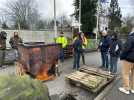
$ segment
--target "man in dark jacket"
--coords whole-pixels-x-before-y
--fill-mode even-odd
[[[3,31],[1,31],[0,34],[0,66],[1,68],[4,63],[5,56],[6,44],[6,39],[7,33]]]
[[[126,42],[124,45],[124,47],[123,51],[121,55],[121,59],[123,63],[122,71],[123,87],[120,87],[119,90],[124,93],[126,94],[130,94],[130,90],[132,94],[133,92],[134,94],[134,28],[133,31],[130,33]]]
[[[118,39],[117,33],[114,33],[112,36],[112,38],[110,46],[110,51],[109,49],[110,55],[110,72],[115,73],[117,72],[117,67],[118,59],[120,56],[120,55],[122,48],[122,44],[121,40]]]
[[[107,31],[104,30],[101,34],[102,35],[102,39],[100,41],[99,45],[99,49],[101,53],[102,65],[101,67],[106,69],[107,71],[109,67],[109,61],[108,57],[109,53],[109,49],[111,40],[110,36],[108,36]]]

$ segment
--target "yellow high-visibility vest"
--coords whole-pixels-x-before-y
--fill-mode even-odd
[[[84,35],[82,39],[83,43],[82,47],[84,50],[87,46],[88,42],[86,37]]]
[[[86,37],[84,37],[86,36],[82,37],[82,47],[84,50],[87,46],[88,42]],[[77,38],[78,37],[74,37],[73,42],[74,43]]]
[[[56,38],[56,43],[62,44],[62,48],[65,48],[67,46],[68,42],[66,37],[62,36],[63,37],[60,36]]]

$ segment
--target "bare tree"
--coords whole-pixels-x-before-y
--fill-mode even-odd
[[[123,20],[124,24],[130,28],[132,28],[134,25],[134,16],[127,16],[123,18]]]
[[[15,25],[15,28],[28,29],[32,27],[33,27],[34,24],[35,26],[40,16],[39,15],[37,8],[37,4],[35,0],[17,0],[13,1],[9,0],[8,1],[5,7],[7,8],[3,9],[3,12],[5,12],[5,14],[9,16],[11,21],[13,21]]]
[[[125,34],[129,33],[131,30],[133,26],[134,28],[134,16],[127,16],[122,19],[123,23],[123,24],[120,30],[120,33]]]

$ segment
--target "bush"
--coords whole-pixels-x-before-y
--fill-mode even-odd
[[[40,81],[29,78],[31,77],[25,76],[20,77],[12,75],[8,76],[8,75],[6,76],[0,76],[0,100],[50,100],[49,98],[48,91],[47,87],[40,82]]]

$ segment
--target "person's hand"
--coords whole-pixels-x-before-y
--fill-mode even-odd
[[[100,52],[100,49],[97,49],[98,52]]]
[[[1,45],[0,45],[1,48],[3,46]]]

